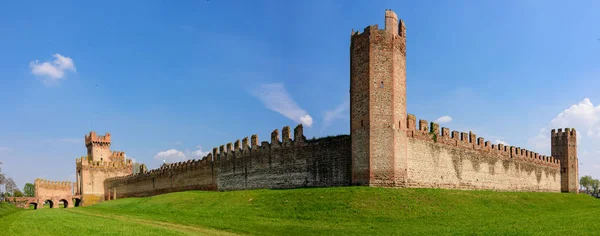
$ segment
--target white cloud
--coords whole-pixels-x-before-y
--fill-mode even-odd
[[[162,151],[158,153],[155,155],[155,159],[158,160],[165,161],[169,163],[178,162],[186,160],[186,155],[181,151],[174,149],[170,149],[168,150]]]
[[[192,156],[193,156],[198,159],[202,158],[203,157],[204,157],[210,153],[212,152],[210,151],[203,151],[202,146],[200,145],[197,146],[198,149],[192,152]]]
[[[576,104],[572,105],[560,113],[549,122],[547,126],[541,129],[537,135],[529,139],[527,143],[542,153],[542,151],[546,153],[551,154],[550,150],[551,146],[550,133],[551,129],[568,128],[575,128],[577,131],[577,138],[578,156],[580,163],[579,175],[584,175],[588,174],[595,175],[596,178],[600,177],[594,169],[600,168],[600,162],[599,158],[600,152],[600,147],[595,144],[600,140],[600,106],[594,106],[590,99],[586,98]]]
[[[160,152],[155,155],[154,159],[157,160],[163,161],[163,160],[168,163],[172,163],[184,161],[191,159],[200,159],[208,155],[212,151],[203,151],[202,146],[198,145],[196,150],[192,151],[187,150],[185,151],[186,152],[175,149],[171,149],[163,151]],[[132,160],[136,161],[132,157]]]
[[[283,84],[279,83],[274,84],[262,84],[259,88],[252,91],[252,94],[258,98],[265,105],[267,109],[273,110],[294,121],[302,124],[308,127],[311,127],[313,123],[313,119],[305,110],[301,109],[297,103],[292,99],[290,95],[285,88]]]
[[[57,53],[52,56],[56,59],[51,62],[48,61],[40,63],[38,60],[32,61],[29,64],[30,69],[32,74],[42,77],[43,79],[42,81],[46,84],[57,82],[65,77],[65,71],[69,71],[76,72],[73,60],[69,57],[65,57]]]
[[[445,115],[445,116],[440,117],[435,120],[434,122],[440,124],[448,123],[452,121],[452,118],[449,116]]]
[[[0,146],[0,152],[7,151],[11,150],[11,148],[4,146]]]
[[[570,107],[562,112],[555,118],[551,120],[550,124],[552,127],[563,128],[569,127],[576,128],[581,131],[589,137],[600,138],[600,105],[595,107],[589,99],[586,98],[577,104],[575,104]]]
[[[497,144],[504,144],[502,145],[507,146],[511,145],[506,142],[502,140],[498,139],[496,140],[492,143]]]
[[[332,110],[325,111],[322,130],[326,128],[330,125],[331,125],[332,121],[336,119],[342,119],[348,117],[349,117],[349,115],[347,111],[349,110],[349,100],[346,100],[346,101],[339,105],[335,108]]]

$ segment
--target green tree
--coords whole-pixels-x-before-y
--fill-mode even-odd
[[[582,176],[580,179],[580,186],[585,188],[586,191],[589,191],[592,183],[593,179],[591,176],[587,175],[586,176]]]
[[[23,189],[25,197],[34,197],[35,195],[35,185],[31,183],[26,183]]]
[[[13,195],[15,197],[22,197],[24,196],[23,191],[22,193],[19,189],[15,189],[17,190],[14,190]]]
[[[598,193],[598,191],[600,188],[600,180],[596,179],[593,179],[591,183],[591,188],[593,189],[593,193]]]

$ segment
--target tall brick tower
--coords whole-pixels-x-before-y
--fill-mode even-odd
[[[376,24],[366,27],[362,33],[353,31],[351,36],[350,57],[350,110],[351,120],[350,125],[352,144],[352,184],[357,185],[380,186],[395,186],[402,185],[406,179],[406,158],[407,154],[406,119],[406,31],[404,23],[392,10],[385,10],[385,29],[380,30]]]
[[[564,133],[562,129],[558,129],[558,131],[552,130],[551,133],[551,155],[560,160],[561,172],[561,191],[566,192],[577,193],[579,189],[578,160],[577,153],[576,130],[574,129],[566,128]]]

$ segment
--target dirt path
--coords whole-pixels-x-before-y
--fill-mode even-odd
[[[119,215],[110,215],[98,214],[80,211],[70,211],[73,213],[86,215],[118,220],[135,223],[142,224],[154,227],[158,227],[173,230],[184,233],[190,235],[238,235],[233,233],[224,231],[220,231],[215,229],[205,228],[195,226],[191,226],[175,224],[166,222],[150,220],[142,219]]]

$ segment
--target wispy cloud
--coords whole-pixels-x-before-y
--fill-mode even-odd
[[[32,61],[28,64],[31,70],[31,73],[42,78],[42,82],[48,85],[57,82],[65,77],[65,72],[68,71],[76,72],[74,62],[71,58],[63,56],[57,53],[52,56],[56,59],[50,63],[50,61],[42,62],[40,63],[38,60]]]
[[[448,123],[452,121],[452,118],[450,116],[446,115],[444,116],[442,116],[436,119],[434,122],[440,124]]]
[[[262,84],[256,89],[251,92],[253,96],[257,97],[266,107],[266,108],[279,113],[284,116],[294,121],[302,124],[308,127],[311,127],[313,123],[313,119],[305,110],[301,109],[297,103],[292,99],[290,95],[285,88],[283,84],[279,83],[273,84]]]
[[[189,150],[183,151],[175,149],[170,149],[163,151],[157,153],[154,158],[155,160],[164,161],[168,163],[172,163],[184,161],[191,159],[200,159],[208,155],[212,151],[203,150],[202,145],[196,146],[196,150],[190,151]]]
[[[347,111],[349,110],[349,100],[347,100],[340,104],[335,108],[331,110],[325,111],[323,122],[323,125],[321,131],[322,131],[332,124],[332,122],[337,119],[341,119],[349,117],[349,115]]]
[[[4,146],[0,146],[0,152],[8,151],[13,150],[11,148]]]

